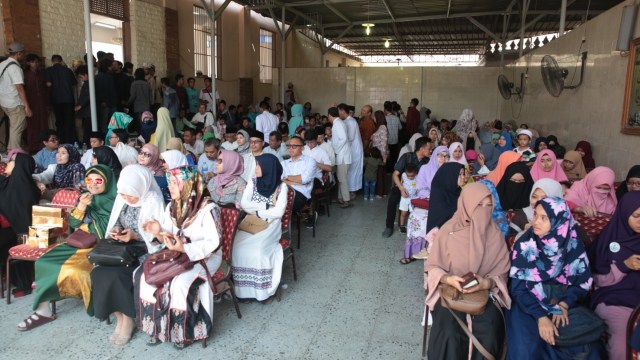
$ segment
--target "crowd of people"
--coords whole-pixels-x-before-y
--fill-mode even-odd
[[[23,265],[11,274],[14,292],[30,293],[34,279],[33,313],[16,326],[23,332],[56,320],[48,303],[68,297],[82,298],[87,314],[103,320],[114,314],[117,324],[108,341],[123,347],[137,329],[149,335],[149,345],[170,342],[179,349],[210,336],[216,298],[205,278],[221,266],[220,207],[231,206],[245,213],[246,228],[239,229],[234,240],[231,264],[236,293],[242,302],[271,302],[280,286],[284,254],[281,244],[282,218],[288,205],[296,212],[312,205],[314,191],[335,185],[339,207],[349,210],[362,189],[365,201],[386,201],[385,238],[392,236],[397,227],[406,239],[401,265],[424,259],[426,302],[432,324],[428,350],[430,359],[480,358],[488,353],[498,358],[506,345],[508,359],[565,359],[581,354],[589,359],[624,359],[626,348],[626,322],[638,302],[640,259],[640,165],[630,169],[625,180],[617,184],[613,169],[596,165],[590,143],[582,140],[569,152],[553,134],[545,136],[527,125],[497,120],[481,124],[468,108],[455,120],[437,119],[416,99],[411,99],[405,113],[399,103],[387,100],[379,111],[366,104],[357,116],[355,107],[344,103],[329,106],[325,114],[313,112],[311,103],[298,104],[292,84],[288,85],[286,101],[272,107],[269,97],[254,105],[229,105],[211,90],[210,78],[201,90],[194,89],[195,79],[179,75],[156,82],[153,64],[133,70],[133,64],[120,64],[108,54],[99,54],[96,79],[99,131],[91,131],[88,105],[86,65],[74,62],[75,74],[54,54],[52,67],[42,73],[40,58],[24,54],[24,48],[16,42],[9,47],[11,57],[0,65],[9,76],[0,79],[0,105],[12,122],[5,174],[0,177],[0,260],[4,263],[9,248],[17,244],[17,235],[27,231],[32,206],[52,199],[59,191],[70,188],[82,189],[77,204],[68,212],[70,233],[76,230],[93,235],[101,243],[111,241],[138,247],[133,266],[96,265],[89,260],[95,248],[78,248],[66,243],[56,245],[35,262],[35,276]],[[193,266],[161,284],[149,280],[141,265],[146,257],[168,249],[185,255]],[[472,316],[449,305],[445,288],[464,294],[483,294],[485,306]],[[584,217],[604,216],[611,219],[599,236],[592,240],[573,215]],[[30,68],[43,79],[36,92],[26,80]],[[47,107],[54,108],[56,129],[49,129]],[[319,211],[308,217],[306,227],[314,228]],[[26,59],[29,68],[23,69],[8,65]],[[286,203],[288,190],[294,191],[292,204]]]

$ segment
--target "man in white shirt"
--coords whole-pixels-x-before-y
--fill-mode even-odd
[[[213,138],[209,138],[204,141],[204,153],[199,157],[197,165],[198,172],[200,173],[205,183],[208,184],[211,179],[216,175],[216,168],[219,150],[220,148],[220,140]]]
[[[267,153],[272,154],[276,156],[280,162],[290,157],[289,153],[285,145],[282,140],[282,135],[277,131],[272,131],[269,135],[269,145],[263,149],[263,153]]]
[[[277,117],[269,112],[269,107],[268,102],[264,101],[260,103],[260,108],[261,114],[256,117],[256,130],[262,132],[265,136],[263,140],[267,143],[269,140],[269,134],[273,131],[277,131],[278,121]]]
[[[116,129],[112,131],[109,139],[110,145],[116,154],[123,168],[129,165],[133,164],[137,164],[138,153],[136,149],[132,147],[127,144],[128,140],[128,133],[123,129]]]
[[[333,169],[332,163],[327,152],[318,145],[317,140],[317,132],[313,129],[308,129],[305,133],[306,144],[303,153],[304,156],[312,158],[316,163],[316,167],[314,170],[314,178],[321,182],[317,185],[323,186],[323,171],[331,172]],[[314,189],[318,187],[314,185]]]
[[[317,134],[317,143],[319,147],[326,151],[331,161],[331,165],[334,166],[336,157],[335,153],[333,149],[333,148],[329,142],[325,141],[325,126],[319,126],[315,128],[315,130]]]
[[[243,155],[244,165],[244,171],[241,176],[246,182],[251,182],[255,174],[256,162],[255,157],[259,156],[263,154],[264,138],[264,134],[258,131],[253,130],[250,134],[249,145],[251,152]]]
[[[21,67],[19,63],[25,56],[25,51],[24,47],[21,43],[15,42],[8,46],[9,57],[0,64],[0,106],[4,112],[9,118],[9,140],[7,146],[7,150],[21,148],[21,144],[22,136],[27,126],[26,117],[32,117],[32,112],[26,97],[24,86],[24,75]]]
[[[210,112],[206,111],[206,104],[202,103],[198,105],[198,111],[191,120],[191,123],[197,127],[195,128],[201,129],[215,124],[215,119],[214,115]]]
[[[105,141],[104,142],[105,137],[104,133],[100,132],[92,132],[89,136],[89,140],[91,148],[85,151],[81,159],[81,164],[85,166],[85,170],[92,166],[91,161],[93,157],[93,149],[104,145]]]
[[[196,157],[196,158],[200,156],[204,151],[204,141],[196,139],[196,130],[188,128],[184,130],[183,134],[184,148],[193,153]]]
[[[282,162],[283,171],[282,176],[283,182],[294,189],[295,193],[292,208],[293,213],[297,212],[310,202],[315,179],[315,175],[316,163],[314,159],[303,155],[304,141],[298,136],[291,137],[286,145],[291,158]],[[317,213],[309,219],[308,225],[312,227],[317,217]]]
[[[339,195],[338,199],[341,204],[340,208],[347,208],[354,205],[350,201],[350,196],[347,175],[349,166],[352,162],[352,157],[350,144],[348,138],[346,126],[343,121],[339,118],[339,110],[335,107],[333,107],[328,110],[328,116],[329,120],[332,124],[332,135],[331,144],[336,155],[337,177],[339,184]]]
[[[349,167],[348,172],[348,179],[350,195],[350,199],[353,200],[356,196],[356,192],[362,188],[363,179],[364,157],[362,138],[361,139],[358,123],[350,114],[352,111],[351,107],[343,103],[338,106],[340,119],[344,121],[347,131],[348,138],[351,148],[352,158],[352,162]]]
[[[225,150],[235,151],[238,147],[238,145],[236,141],[236,136],[237,130],[235,126],[231,125],[232,126],[227,126],[225,129],[224,139],[225,141],[221,144],[221,148]]]

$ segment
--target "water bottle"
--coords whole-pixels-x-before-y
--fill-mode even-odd
[[[208,181],[207,177],[208,169],[208,164],[206,160],[205,160],[202,166],[202,178],[206,181]]]

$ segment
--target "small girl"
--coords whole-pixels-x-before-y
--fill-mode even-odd
[[[404,172],[401,177],[402,181],[402,185],[408,193],[408,197],[401,197],[399,205],[400,215],[400,232],[404,234],[407,232],[406,221],[408,213],[411,200],[417,197],[418,192],[416,180],[416,176],[418,172],[416,164],[410,163],[406,165]]]
[[[375,147],[371,149],[370,154],[364,158],[365,171],[364,174],[364,200],[374,200],[375,196],[375,192],[377,180],[377,172],[379,166],[383,165],[382,157],[380,151]]]

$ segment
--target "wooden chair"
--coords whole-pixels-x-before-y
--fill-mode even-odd
[[[310,218],[314,218],[313,229],[313,233],[312,235],[314,239],[316,236],[316,223],[315,219],[316,213],[316,205],[315,207],[316,202],[314,193],[313,192],[310,204],[306,204],[303,208],[296,212],[296,218],[297,240],[297,249],[300,249],[301,237],[301,225],[302,221],[307,222]]]
[[[331,194],[333,186],[332,187],[331,181],[330,172],[326,171],[322,171],[322,181],[324,185],[323,188],[314,190],[313,194],[315,197],[315,206],[316,212],[320,207],[324,207],[326,211],[328,217],[330,217]],[[314,238],[315,236],[315,225],[314,227]]]
[[[627,351],[626,360],[636,360],[640,359],[640,355],[638,351],[634,349],[629,345],[629,341],[636,327],[640,321],[640,305],[633,310],[628,320],[627,324],[626,345]]]
[[[279,242],[282,247],[284,255],[283,263],[290,258],[292,262],[293,274],[294,281],[297,281],[297,273],[295,259],[295,254],[293,248],[292,248],[290,239],[285,238],[285,234],[289,233],[289,227],[292,214],[293,199],[295,194],[294,190],[292,188],[288,188],[287,199],[287,204],[286,209],[281,221],[282,237]],[[276,298],[279,302],[281,297],[280,288],[276,291]]]

